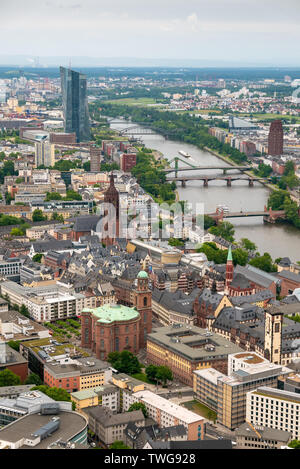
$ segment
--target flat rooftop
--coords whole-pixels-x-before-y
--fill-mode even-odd
[[[263,396],[281,400],[293,402],[297,404],[300,404],[300,395],[297,393],[292,392],[268,387],[264,386],[260,386],[262,387],[258,387],[255,391],[252,391],[252,393]]]
[[[22,445],[20,449],[47,449],[49,444],[60,439],[65,442],[70,440],[87,427],[87,421],[85,417],[78,413],[74,412],[60,412],[58,415],[60,419],[60,426],[54,433],[43,440],[40,443],[33,447],[32,446]],[[11,443],[15,443],[24,438],[30,438],[32,434],[51,421],[51,416],[48,415],[32,414],[19,419],[12,423],[6,426],[0,430],[0,441]]]
[[[248,352],[244,352],[246,353],[236,354],[235,354],[234,358],[241,359],[244,363],[256,365],[255,364],[263,363],[265,360],[265,359],[254,353]]]
[[[178,419],[182,422],[189,424],[200,421],[204,421],[204,418],[197,414],[188,410],[183,407],[172,402],[148,390],[140,391],[133,394],[133,396],[154,407]]]
[[[224,358],[230,354],[239,353],[243,351],[240,347],[236,345],[219,335],[200,328],[196,326],[181,326],[183,327],[166,326],[154,330],[147,337],[147,342],[153,342],[161,346],[166,348],[174,353],[183,357],[188,360],[194,361],[198,361],[211,359]]]

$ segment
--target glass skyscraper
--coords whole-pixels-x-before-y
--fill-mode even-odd
[[[64,132],[69,133],[76,132],[77,142],[86,141],[90,140],[90,127],[87,96],[87,87],[86,76],[78,72],[60,66],[61,83],[64,120]]]

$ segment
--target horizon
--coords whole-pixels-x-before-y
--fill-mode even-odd
[[[0,36],[4,45],[0,52],[0,65],[18,65],[18,61],[12,64],[11,59],[15,57],[23,58],[20,65],[34,65],[36,61],[49,67],[51,63],[41,63],[57,58],[57,49],[61,53],[60,57],[68,62],[70,58],[76,62],[76,66],[112,66],[117,60],[121,63],[129,62],[128,66],[139,66],[131,62],[176,63],[180,66],[193,66],[197,65],[218,67],[223,65],[231,67],[251,66],[297,67],[300,62],[300,52],[295,46],[300,41],[300,6],[298,0],[286,0],[284,10],[281,0],[266,0],[262,3],[258,0],[189,0],[183,4],[178,0],[173,0],[171,9],[169,0],[154,0],[149,4],[142,5],[136,0],[131,0],[125,4],[119,0],[113,0],[109,5],[99,0],[76,1],[72,0],[27,0],[26,4],[20,0],[2,0],[0,8],[2,23]]]

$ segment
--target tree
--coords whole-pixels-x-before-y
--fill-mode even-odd
[[[170,382],[171,381],[173,380],[173,375],[171,370],[166,366],[159,366],[157,370],[156,376],[157,380],[163,384],[164,387],[169,379]]]
[[[50,387],[46,385],[36,385],[38,386],[34,386],[31,390],[37,390],[44,393],[45,394],[51,398],[56,401],[71,401],[71,399],[70,395],[65,389],[61,388],[54,387]],[[75,410],[76,406],[75,402],[72,402],[72,409]]]
[[[20,343],[19,341],[15,341],[11,340],[12,341],[8,341],[7,344],[10,347],[19,352],[19,347]]]
[[[29,384],[42,385],[43,383],[39,376],[35,373],[31,373],[26,379],[24,383],[25,384]]]
[[[298,440],[292,440],[288,445],[288,447],[295,449],[300,449],[300,441]]]
[[[150,381],[154,381],[155,383],[157,371],[158,366],[151,364],[145,368],[145,372],[147,377],[149,380]]]
[[[216,236],[221,237],[225,239],[230,242],[234,242],[234,235],[235,231],[234,227],[231,223],[227,222],[222,222],[215,226],[210,227],[208,231]]]
[[[32,221],[35,222],[47,220],[47,217],[43,215],[43,211],[40,209],[35,209],[33,212],[32,217]]]
[[[12,386],[19,385],[21,384],[21,380],[19,376],[14,373],[10,370],[6,368],[2,371],[0,371],[0,387],[5,386]]]
[[[130,412],[138,410],[142,410],[144,417],[146,418],[148,417],[148,413],[145,404],[141,402],[136,402],[132,404],[131,404],[128,410],[128,412]]]
[[[57,212],[53,212],[52,216],[52,220],[56,220],[63,223],[64,222],[64,218],[62,214],[59,215]]]
[[[19,312],[23,315],[29,318],[30,316],[30,314],[28,309],[23,303],[19,309]]]
[[[272,259],[269,253],[264,253],[264,255],[263,256],[259,256],[259,255],[250,260],[249,264],[260,269],[265,271],[266,272],[275,272],[277,271],[277,267],[274,263],[273,265]]]
[[[112,367],[123,373],[132,374],[139,373],[141,370],[141,365],[138,360],[136,356],[129,351],[125,350],[121,352],[112,352],[108,354],[108,362],[111,363]]]
[[[42,260],[43,255],[42,253],[38,253],[34,255],[32,259],[34,262],[41,263],[41,258]]]
[[[240,265],[244,266],[247,264],[248,258],[248,252],[240,248],[237,248],[232,251],[232,253],[233,261],[234,265]],[[228,251],[227,252],[228,254]]]
[[[110,445],[109,449],[131,449],[130,447],[125,445],[123,441],[119,440],[116,440],[115,442]]]
[[[24,235],[23,231],[19,228],[12,228],[11,232],[10,233],[11,236],[22,236]]]
[[[242,247],[248,251],[256,251],[257,247],[255,244],[256,243],[251,242],[250,240],[246,238],[242,238],[241,241],[241,243]]]
[[[47,192],[45,201],[58,200],[62,200],[62,195],[57,192]]]

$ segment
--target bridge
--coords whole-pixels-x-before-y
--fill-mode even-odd
[[[229,166],[231,165],[226,166],[222,165],[214,166],[208,165],[210,166],[198,166],[194,165],[189,162],[182,159],[176,156],[176,157],[169,161],[169,164],[175,163],[175,168],[166,168],[161,171],[165,172],[167,174],[174,172],[177,179],[178,175],[178,172],[196,170],[222,170],[224,175],[228,172],[227,171],[237,170],[242,172],[251,169],[251,166]],[[186,167],[179,167],[178,165],[179,161],[183,163]],[[182,180],[181,177],[180,180]]]
[[[208,188],[208,183],[215,180],[226,181],[228,187],[231,187],[233,181],[247,181],[250,187],[254,187],[254,182],[261,182],[270,181],[270,178],[247,177],[241,175],[233,176],[216,176],[198,175],[195,176],[189,176],[167,177],[165,182],[170,182],[177,181],[181,182],[182,187],[186,187],[186,182],[196,180],[203,181],[203,186]]]
[[[214,219],[217,223],[217,224],[221,222],[225,219],[232,218],[259,217],[263,217],[264,221],[270,223],[275,223],[277,219],[287,217],[284,210],[273,211],[271,208],[269,209],[265,206],[263,211],[247,211],[233,212],[225,213],[223,210],[217,211],[214,213],[209,213],[205,214]]]
[[[132,126],[122,129],[116,129],[120,135],[152,135],[158,133],[162,135],[166,138],[170,135],[176,134],[180,129],[167,129],[156,127],[154,129],[150,128],[151,122],[134,122],[123,120],[117,118],[113,118],[109,119],[106,117],[109,124],[123,124],[121,125],[127,124]],[[101,116],[104,117],[106,116]]]

